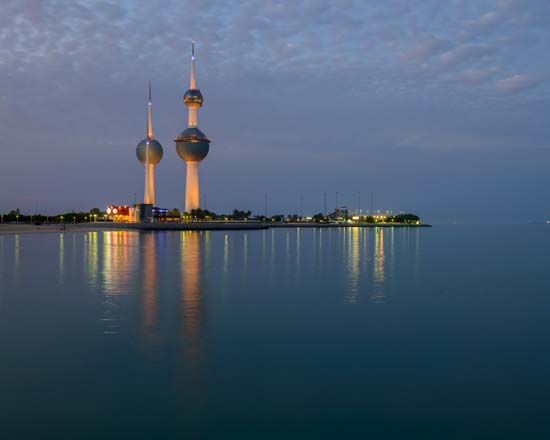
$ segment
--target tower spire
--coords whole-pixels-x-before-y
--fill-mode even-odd
[[[196,85],[195,68],[195,43],[196,42],[192,41],[191,54],[192,54],[191,61],[190,81],[189,85],[189,89],[193,90],[197,89]]]
[[[151,81],[149,81],[149,87],[148,91],[149,93],[148,97],[147,118],[147,139],[150,140],[154,138],[153,132],[152,115],[152,108],[151,87]]]

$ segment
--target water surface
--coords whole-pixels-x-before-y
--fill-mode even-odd
[[[548,438],[550,409],[550,280],[547,251],[550,247],[550,227],[500,227],[439,227],[428,229],[282,229],[262,231],[162,232],[143,233],[126,231],[0,236],[0,429],[5,439],[37,438],[318,438]]]

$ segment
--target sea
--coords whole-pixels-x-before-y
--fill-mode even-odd
[[[41,439],[542,439],[550,438],[550,228],[546,225],[465,225],[424,228],[286,228],[252,231],[103,231],[0,235],[0,438],[4,440]]]

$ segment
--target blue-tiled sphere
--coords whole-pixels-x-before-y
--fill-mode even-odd
[[[148,158],[150,164],[158,164],[161,160],[163,156],[163,149],[161,145],[157,140],[153,139],[144,139],[136,146],[136,154],[138,159],[142,164],[146,164],[146,159],[147,151],[146,153],[147,143],[149,143],[149,147]]]
[[[175,139],[177,152],[181,159],[187,162],[198,162],[203,160],[208,155],[210,140],[202,131],[195,127],[190,127],[185,130]]]
[[[183,100],[184,104],[189,107],[198,108],[202,106],[203,102],[203,97],[201,92],[197,89],[188,89],[184,95]]]

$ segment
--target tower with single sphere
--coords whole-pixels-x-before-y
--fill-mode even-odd
[[[186,165],[185,211],[189,213],[193,210],[200,208],[199,175],[199,163],[208,155],[210,140],[198,127],[197,111],[203,105],[203,96],[196,84],[195,69],[194,41],[192,47],[191,67],[189,88],[184,95],[183,100],[188,109],[188,126],[175,140],[177,153],[181,159],[185,161]]]
[[[143,203],[148,204],[155,205],[155,190],[154,175],[155,167],[161,160],[163,156],[163,149],[160,143],[154,139],[153,131],[152,118],[151,84],[149,84],[149,95],[147,111],[147,129],[146,138],[139,142],[136,148],[136,154],[139,161],[144,165],[145,173],[145,181]]]

